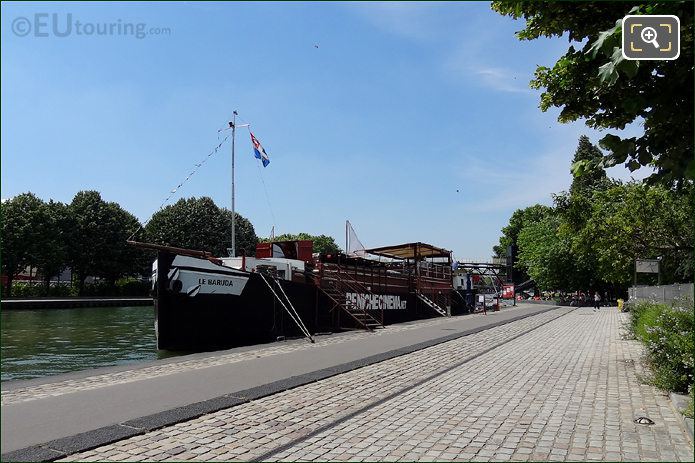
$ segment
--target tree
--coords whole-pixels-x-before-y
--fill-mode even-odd
[[[536,205],[521,209],[516,210],[509,219],[509,224],[502,229],[502,235],[499,240],[499,245],[494,246],[493,251],[497,257],[506,257],[508,246],[517,246],[518,236],[525,224],[540,221],[552,212],[552,208],[537,203]]]
[[[110,244],[108,248],[108,253],[104,255],[104,261],[96,275],[105,279],[109,285],[113,287],[117,279],[126,276],[137,276],[143,274],[142,261],[143,251],[128,245],[126,241],[133,231],[140,228],[140,224],[136,217],[114,202],[107,202],[105,210],[107,217],[107,221],[104,225],[104,229],[106,242]]]
[[[264,242],[279,241],[313,240],[313,251],[327,254],[339,252],[341,250],[332,237],[325,235],[309,235],[311,234],[301,232],[297,234],[283,234],[276,237],[271,240],[270,238],[262,238],[260,241]]]
[[[193,249],[210,251],[217,256],[228,256],[227,249],[231,247],[232,216],[230,211],[218,207],[210,197],[193,198],[181,199],[174,204],[166,207],[154,214],[145,228],[145,236],[147,241],[159,244]],[[237,213],[235,220],[235,235],[237,254],[244,253],[248,256],[253,256],[258,239],[250,221]]]
[[[529,277],[533,279],[541,290],[576,290],[584,287],[581,278],[576,278],[582,274],[578,270],[577,262],[571,252],[571,243],[559,233],[560,217],[553,214],[548,214],[539,221],[526,223],[519,233],[518,240],[519,252],[518,257],[519,265],[527,270]]]
[[[582,176],[574,177],[569,191],[553,195],[556,211],[562,219],[557,232],[565,239],[570,239],[586,226],[588,216],[587,211],[591,210],[594,192],[604,190],[614,184],[608,179],[604,169],[596,165],[591,169],[587,169]],[[574,166],[578,162],[595,162],[603,157],[600,150],[589,141],[588,137],[581,136],[572,162]],[[582,255],[585,264],[590,268],[595,267],[594,257],[590,254]],[[590,285],[590,280],[584,282],[584,289]],[[582,256],[578,253],[577,257]]]
[[[37,254],[35,264],[44,281],[46,294],[48,294],[48,290],[51,278],[59,274],[66,268],[68,260],[68,253],[67,238],[70,228],[70,223],[66,204],[50,200],[45,206],[46,214],[46,218],[43,224],[43,245],[41,249]]]
[[[681,192],[658,185],[652,186],[634,182],[626,184],[617,184],[607,190],[597,192],[593,197],[591,208],[586,211],[587,222],[574,238],[573,249],[578,253],[590,253],[596,256],[596,271],[598,278],[607,283],[625,288],[632,282],[635,258],[662,258],[662,283],[693,281],[693,242],[695,238],[692,219],[695,215],[695,205],[692,200],[693,185],[685,185]]]
[[[588,217],[594,201],[595,192],[606,190],[614,184],[607,176],[604,169],[598,165],[594,164],[592,168],[587,169],[582,176],[574,177],[569,192],[563,192],[553,195],[556,213],[559,219],[557,230],[557,238],[566,245],[565,251],[574,263],[574,268],[569,273],[567,290],[584,290],[602,285],[599,278],[596,274],[597,262],[597,257],[593,249],[584,248],[573,245],[576,235],[586,228]],[[598,148],[592,144],[587,136],[581,136],[572,163],[585,162],[593,163],[601,160],[603,156]]]
[[[78,281],[78,295],[83,293],[86,276],[97,276],[105,278],[112,285],[119,276],[135,273],[138,251],[128,246],[126,240],[131,233],[139,227],[137,219],[114,202],[105,202],[98,191],[79,191],[67,208],[70,226],[70,230],[67,237],[68,261]]]
[[[606,188],[609,183],[605,170],[599,166],[599,163],[604,156],[596,146],[592,144],[587,136],[583,135],[579,139],[578,146],[571,165],[575,165],[580,162],[587,162],[587,166],[593,166],[593,168],[587,167],[582,175],[574,178],[570,187],[570,194],[585,194],[596,189]]]
[[[38,255],[44,246],[45,230],[44,225],[47,221],[47,212],[44,202],[28,191],[13,198],[0,203],[0,213],[2,220],[0,238],[0,253],[2,257],[1,263],[2,273],[7,277],[7,296],[11,297],[12,284],[15,277],[28,266],[36,265]]]
[[[624,139],[614,134],[606,134],[598,144],[610,153],[599,161],[599,166],[606,167],[624,163],[632,172],[642,166],[653,166],[657,170],[649,179],[649,183],[681,184],[684,178],[695,178],[695,162],[692,155],[693,143],[693,10],[691,2],[626,3],[618,2],[493,1],[492,8],[501,14],[526,20],[526,27],[516,34],[522,40],[532,40],[540,37],[567,36],[572,43],[565,54],[552,67],[538,66],[530,87],[544,89],[539,106],[544,112],[551,107],[562,108],[558,120],[563,123],[585,118],[587,126],[597,129],[622,129],[633,121],[641,122],[644,129],[642,136]],[[674,14],[681,19],[681,55],[676,61],[629,61],[623,59],[621,49],[621,19],[627,14]],[[580,160],[572,168],[577,177],[597,166],[594,161]]]
[[[254,256],[258,238],[251,222],[246,218],[235,212],[235,237],[237,253],[243,253],[247,256]],[[229,244],[227,247],[231,247],[232,211],[225,208],[221,208],[221,212],[223,216],[225,235]]]

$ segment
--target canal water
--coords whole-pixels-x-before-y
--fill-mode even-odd
[[[1,381],[28,379],[87,369],[146,361],[176,355],[170,352],[157,352],[156,347],[153,306],[137,307],[83,308],[24,310],[4,310],[0,313],[1,341]]]

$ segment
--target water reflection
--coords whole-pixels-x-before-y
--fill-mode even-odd
[[[87,308],[9,311],[2,311],[1,318],[2,357],[1,362],[1,380],[27,379],[105,366],[110,366],[157,359],[177,354],[170,352],[157,353],[154,329],[154,312],[152,307],[111,307],[107,308]]]

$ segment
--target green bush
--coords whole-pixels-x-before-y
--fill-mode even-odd
[[[115,291],[111,285],[104,281],[99,281],[91,283],[85,283],[83,288],[82,295],[84,297],[99,297],[116,296]]]
[[[695,366],[693,349],[694,319],[692,302],[682,302],[671,307],[667,305],[650,302],[642,302],[633,306],[630,328],[636,339],[644,343],[648,354],[648,361],[653,373],[652,378],[653,384],[660,388],[677,392],[685,393],[693,383],[693,367]]]
[[[69,297],[77,295],[77,290],[69,283],[60,283],[62,284],[51,285],[48,292],[47,296],[56,297]]]
[[[668,309],[667,305],[650,302],[645,302],[635,306],[633,310],[632,323],[632,333],[635,338],[643,342],[647,342],[647,328],[655,326],[658,318],[662,313],[663,311]]]
[[[140,296],[147,297],[150,293],[151,283],[147,281],[143,281],[133,278],[124,278],[116,281],[115,286],[103,281],[85,284],[82,297],[109,297],[126,296],[135,297]],[[54,284],[50,285],[47,292],[44,284],[23,282],[14,282],[12,286],[12,298],[19,298],[50,297],[68,297],[77,296],[78,291],[76,286],[66,283]]]
[[[688,406],[683,412],[684,415],[689,418],[694,418],[695,412],[695,386],[694,388],[691,384],[690,391],[690,398]]]
[[[133,278],[123,278],[116,281],[116,293],[120,296],[147,296],[150,294],[151,286],[151,282],[147,281],[143,281]]]
[[[44,284],[21,282],[14,282],[12,286],[12,297],[18,298],[43,297],[66,297],[76,295],[76,290],[68,283],[63,283],[50,285],[47,292]]]
[[[85,284],[83,296],[102,297],[133,296],[148,296],[150,292],[151,283],[147,281],[141,281],[134,278],[123,278],[116,281],[115,285],[111,285],[104,281],[94,282],[96,283]]]

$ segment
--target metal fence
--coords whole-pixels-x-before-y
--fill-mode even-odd
[[[628,289],[629,301],[648,300],[663,302],[671,302],[678,299],[685,298],[693,300],[694,292],[694,283],[687,283],[685,284],[679,284],[656,286],[641,286],[631,287]]]

